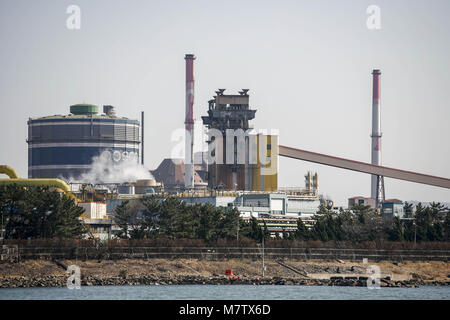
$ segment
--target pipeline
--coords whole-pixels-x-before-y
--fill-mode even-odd
[[[0,179],[0,185],[8,185],[15,184],[26,187],[40,186],[44,186],[53,187],[62,190],[70,199],[76,200],[76,197],[72,193],[67,183],[62,180],[58,179],[24,179],[20,178],[15,170],[9,166],[5,165],[0,165],[0,174],[4,174],[8,175],[11,179]]]
[[[0,165],[0,174],[2,173],[8,175],[10,179],[19,179],[19,176],[15,170],[11,167],[7,165]]]

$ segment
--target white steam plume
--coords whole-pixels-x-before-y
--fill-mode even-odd
[[[96,184],[118,183],[131,182],[141,179],[154,179],[149,170],[137,162],[135,157],[131,157],[118,161],[114,161],[111,156],[104,152],[99,156],[93,157],[92,168],[87,172],[82,174],[78,177],[74,179],[71,179],[71,182],[80,182]]]

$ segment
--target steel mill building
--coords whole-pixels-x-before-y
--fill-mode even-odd
[[[116,116],[112,106],[103,106],[103,114],[98,114],[98,106],[89,104],[78,104],[70,106],[70,114],[49,116],[34,119],[30,118],[28,122],[28,178],[62,178],[69,179],[77,177],[91,168],[93,157],[101,155],[111,159],[116,162],[132,158],[139,162],[139,152],[140,138],[139,134],[140,122],[136,120]]]
[[[276,191],[278,187],[278,135],[261,133],[253,129],[249,122],[255,118],[256,109],[250,109],[248,89],[243,89],[236,95],[224,95],[225,89],[218,89],[215,96],[209,102],[208,116],[202,116],[203,124],[209,129],[220,133],[220,137],[210,136],[208,142],[208,152],[216,157],[216,161],[208,166],[208,186],[213,189],[260,191]]]

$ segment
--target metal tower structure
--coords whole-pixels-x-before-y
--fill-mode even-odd
[[[243,89],[236,95],[224,95],[225,89],[218,89],[215,96],[209,102],[208,116],[202,116],[203,124],[210,129],[215,129],[221,132],[223,137],[222,141],[216,143],[222,143],[222,155],[215,155],[221,158],[216,160],[220,163],[209,164],[208,169],[208,179],[210,188],[221,188],[229,190],[244,190],[248,189],[249,173],[249,166],[245,164],[239,164],[237,160],[237,155],[239,146],[237,141],[229,141],[234,147],[234,152],[233,156],[234,160],[234,164],[227,164],[225,160],[227,158],[227,137],[226,132],[230,129],[236,130],[241,129],[245,131],[250,128],[249,121],[255,118],[256,110],[252,110],[249,105],[249,100],[248,89]],[[248,154],[248,142],[246,142],[245,154]],[[209,149],[212,149],[212,141],[209,141]]]

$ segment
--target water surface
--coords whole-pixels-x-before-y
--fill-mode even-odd
[[[365,287],[311,286],[275,285],[154,285],[150,286],[83,286],[79,289],[69,289],[65,287],[47,288],[14,288],[0,289],[0,300],[8,299],[13,300],[32,300],[36,299],[51,300],[173,300],[284,300],[356,300],[360,299],[369,300],[385,299],[390,300],[409,300],[413,299],[426,300],[450,300],[450,287],[440,286],[423,286],[416,288],[391,288],[369,289]]]

